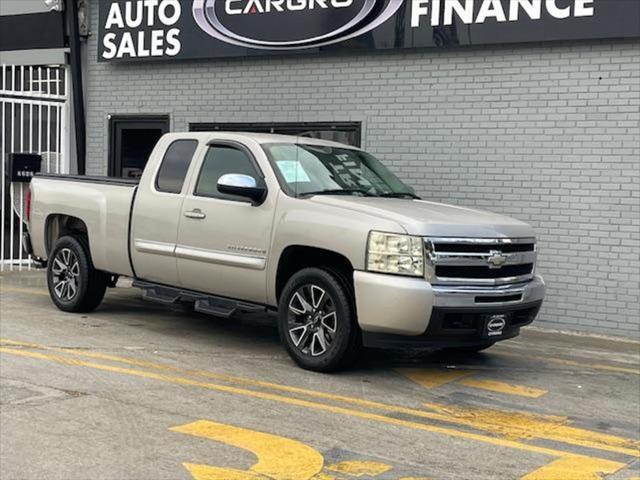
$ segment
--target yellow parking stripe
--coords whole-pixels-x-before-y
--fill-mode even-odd
[[[359,477],[363,476],[370,477],[377,476],[387,472],[393,468],[390,465],[378,462],[368,461],[344,461],[328,466],[327,470],[355,477]]]
[[[464,378],[459,383],[468,387],[486,390],[503,394],[514,395],[532,398],[539,398],[548,392],[541,389],[519,385],[510,384],[502,382],[491,380],[476,379],[470,378]]]
[[[640,456],[640,442],[626,439],[593,431],[571,427],[568,417],[542,415],[519,412],[511,412],[482,408],[472,408],[449,405],[445,406],[426,402],[425,407],[441,414],[456,418],[460,424],[486,431],[514,440],[523,439],[521,440],[541,439],[608,451],[621,452],[621,449],[634,456]]]
[[[432,369],[397,369],[395,370],[421,386],[429,389],[436,388],[449,383],[471,375],[473,372],[467,370],[445,369],[434,368]]]
[[[170,430],[199,437],[210,439],[252,452],[257,457],[258,462],[250,468],[250,472],[257,474],[245,478],[259,478],[263,475],[269,478],[286,480],[305,479],[310,478],[321,471],[324,461],[323,457],[314,449],[300,442],[282,437],[205,420],[201,420],[185,425],[171,428]],[[235,470],[204,465],[184,464],[196,480],[209,480],[218,479],[225,480],[236,474],[248,474]],[[244,478],[238,475],[234,478]]]
[[[612,474],[619,470],[617,462],[601,459],[593,458],[585,459],[584,461],[573,458],[561,458],[551,463],[524,476],[520,480],[601,480],[603,476]]]
[[[206,371],[185,369],[169,365],[111,355],[98,352],[92,352],[61,348],[26,342],[16,341],[0,338],[0,343],[64,353],[76,356],[100,359],[157,370],[177,373],[267,389],[350,404],[391,413],[401,413],[427,419],[468,426],[490,432],[495,432],[495,424],[485,415],[486,421],[470,423],[468,416],[460,415],[448,406],[440,406],[436,410],[433,405],[427,405],[437,413],[359,398],[334,394],[247,378],[224,375]],[[575,428],[571,436],[564,437],[558,436],[538,437],[595,449],[620,453],[633,456],[640,456],[640,442],[620,437],[604,435],[588,430]],[[507,415],[517,416],[520,412],[503,412]],[[537,429],[538,434],[546,429]]]

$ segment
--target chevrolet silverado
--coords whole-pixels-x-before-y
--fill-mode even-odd
[[[212,132],[208,133],[170,133],[161,138],[150,157],[139,181],[105,177],[37,175],[31,183],[28,204],[29,235],[24,239],[33,256],[46,267],[50,298],[59,309],[69,312],[90,312],[100,304],[107,290],[120,276],[131,277],[145,298],[167,304],[189,303],[196,311],[231,318],[235,312],[275,311],[281,339],[292,359],[303,368],[319,371],[332,371],[350,364],[363,344],[417,344],[461,351],[478,351],[519,334],[520,328],[534,321],[546,292],[542,278],[535,273],[536,242],[532,228],[525,223],[497,214],[425,201],[374,157],[358,148],[316,139],[265,134]]]

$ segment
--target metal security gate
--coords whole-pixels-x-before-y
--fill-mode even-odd
[[[42,172],[53,173],[69,173],[69,115],[68,98],[69,86],[67,68],[63,66],[51,66],[33,67],[2,65],[0,84],[0,152],[2,160],[2,181],[0,205],[0,270],[31,267],[31,259],[22,248],[21,239],[26,226],[25,209],[25,195],[29,185],[25,183],[10,183],[8,177],[8,153],[39,153],[42,157]]]

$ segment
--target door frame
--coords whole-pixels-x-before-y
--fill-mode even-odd
[[[152,128],[160,126],[164,133],[168,133],[171,129],[169,114],[148,115],[126,114],[121,115],[108,115],[108,170],[107,175],[111,177],[119,177],[122,171],[122,162],[116,160],[116,153],[121,146],[121,136],[117,135],[118,128],[126,125]]]
[[[348,130],[354,132],[357,143],[356,147],[360,147],[362,143],[362,122],[193,122],[189,124],[189,131],[196,132],[221,131],[251,131],[267,133],[272,133],[271,130],[290,130],[294,131],[298,130],[302,131],[315,129],[322,130]]]

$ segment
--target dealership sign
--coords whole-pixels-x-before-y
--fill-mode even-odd
[[[149,59],[203,58],[296,52],[304,53],[342,49],[391,49],[508,43],[629,37],[640,37],[640,0],[212,0],[100,0],[98,53],[100,61],[125,61]]]

